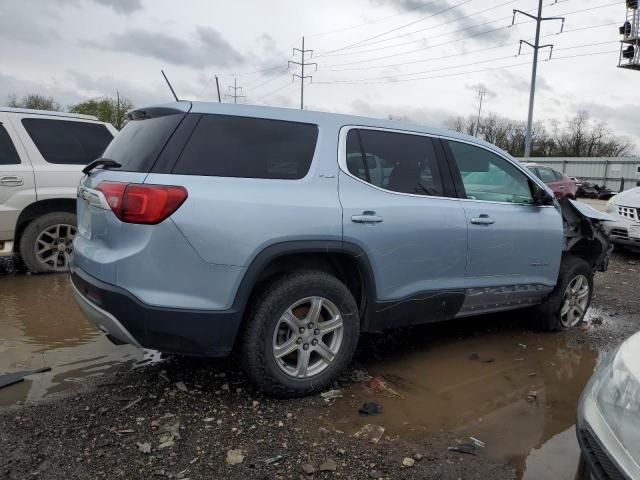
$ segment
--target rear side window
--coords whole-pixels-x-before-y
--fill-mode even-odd
[[[432,140],[428,137],[418,135],[363,129],[351,129],[347,135],[347,167],[350,173],[364,181],[378,187],[397,192],[429,196],[444,196],[442,183],[437,163],[437,159]]]
[[[21,121],[25,129],[33,141],[42,156],[48,163],[61,164],[72,164],[85,165],[100,157],[113,137],[107,128],[103,124],[85,122],[34,118],[26,118]]]
[[[318,127],[312,124],[234,116],[216,115],[203,115],[175,166],[172,172],[178,174],[212,176],[294,180],[303,178],[309,170],[315,151],[318,134]]]
[[[121,164],[119,170],[133,172],[149,172],[169,138],[185,116],[184,112],[172,111],[168,114],[166,109],[147,109],[144,115],[129,121],[113,141],[109,145],[102,156],[106,159],[113,160]]]
[[[0,124],[0,165],[20,164],[21,162],[18,154],[12,141],[4,127]]]

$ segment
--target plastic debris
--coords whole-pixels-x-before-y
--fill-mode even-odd
[[[334,399],[343,397],[341,390],[334,389],[336,390],[329,390],[320,394],[321,397],[327,402]]]
[[[377,425],[372,424],[368,424],[364,426],[358,431],[354,435],[354,437],[362,439],[374,444],[377,444],[382,437],[385,431],[384,427]]]
[[[476,453],[475,453],[477,449],[476,445],[471,443],[460,443],[460,444],[450,447],[448,447],[448,450],[454,452],[467,454],[476,455]]]
[[[377,414],[381,412],[382,408],[380,405],[375,402],[365,402],[362,406],[357,412],[362,416],[372,416]]]

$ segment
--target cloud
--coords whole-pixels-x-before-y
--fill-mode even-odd
[[[114,34],[106,44],[91,43],[93,46],[146,57],[151,57],[161,61],[176,65],[191,66],[200,69],[206,67],[229,67],[244,63],[244,57],[217,31],[208,27],[197,27],[193,36],[195,43],[191,43],[183,38],[164,33],[139,30],[132,30],[119,34]]]
[[[121,14],[130,14],[134,12],[143,8],[142,1],[140,0],[93,0],[94,2],[110,8],[115,12]]]
[[[528,92],[530,89],[530,74],[528,73],[524,76],[515,74],[507,69],[497,70],[497,74],[501,79],[506,87],[521,92]],[[554,88],[550,83],[545,80],[545,78],[538,73],[536,77],[536,91],[546,91],[550,93],[554,92]]]
[[[50,6],[37,4],[30,0],[16,1],[0,0],[0,38],[4,39],[2,43],[6,47],[15,41],[37,45],[43,45],[60,38],[59,33],[48,25],[50,20],[57,18],[58,14],[50,10]]]
[[[348,104],[348,111],[343,113],[351,113],[357,115],[387,119],[391,117],[395,118],[399,118],[406,122],[427,125],[433,127],[442,127],[448,119],[455,115],[451,111],[440,109],[433,109],[421,107],[415,107],[399,105],[386,105],[379,103],[370,103],[362,99],[357,99]]]
[[[468,89],[475,91],[484,91],[487,98],[493,98],[497,97],[497,95],[495,91],[494,91],[485,85],[487,84],[481,83],[477,83],[473,84],[467,84],[464,86]]]

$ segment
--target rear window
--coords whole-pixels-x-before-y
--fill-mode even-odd
[[[104,152],[103,158],[116,161],[123,166],[118,170],[136,172],[149,172],[162,149],[185,115],[182,111],[175,113],[130,120]]]
[[[197,125],[187,145],[178,160],[172,171],[177,174],[274,179],[299,179],[304,177],[309,170],[315,150],[318,134],[318,127],[311,124],[236,116],[214,115],[203,115]]]
[[[0,124],[0,165],[19,164],[21,163],[18,154],[12,141],[4,127]]]
[[[113,136],[104,125],[95,123],[61,120],[30,118],[26,118],[21,120],[25,129],[33,141],[45,161],[55,164],[72,164],[85,165],[100,157],[111,140]]]

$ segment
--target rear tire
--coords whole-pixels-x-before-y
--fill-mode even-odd
[[[73,248],[72,243],[76,230],[76,213],[58,211],[45,214],[31,221],[24,230],[20,240],[20,254],[27,268],[33,273],[68,272],[70,255]]]
[[[580,325],[589,307],[593,291],[593,272],[586,260],[570,255],[565,255],[562,260],[557,284],[552,292],[543,303],[532,309],[532,321],[535,328],[545,331],[565,331]]]
[[[248,316],[240,351],[243,367],[250,380],[261,390],[268,394],[279,397],[294,397],[308,395],[325,389],[331,385],[338,373],[348,366],[356,349],[359,333],[359,318],[357,305],[352,295],[345,285],[332,275],[319,271],[300,271],[287,274],[266,285],[258,295]]]

